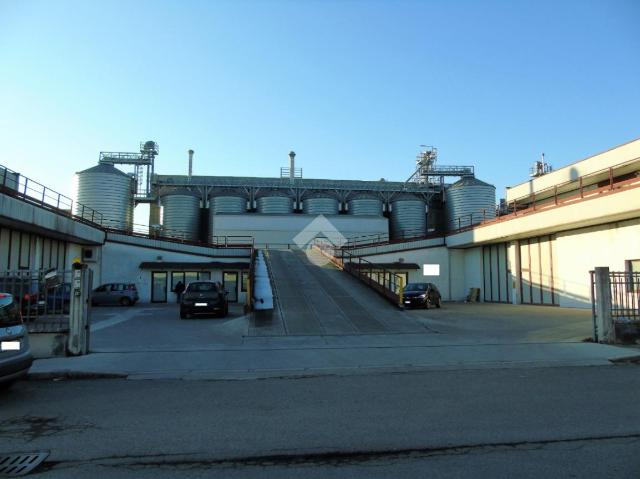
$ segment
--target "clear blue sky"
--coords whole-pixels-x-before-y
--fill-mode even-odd
[[[405,180],[412,171],[420,143],[438,146],[441,164],[475,164],[478,178],[495,184],[501,197],[505,186],[526,180],[530,164],[544,151],[552,165],[561,166],[640,136],[640,1],[616,1],[253,1],[0,1],[0,163],[69,194],[73,172],[95,165],[100,150],[135,151],[140,140],[154,139],[161,147],[155,171],[162,173],[187,173],[187,148],[196,150],[194,174],[276,176],[293,148],[306,177]]]

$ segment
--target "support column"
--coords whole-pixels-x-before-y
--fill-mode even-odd
[[[611,313],[612,303],[610,282],[609,267],[595,267],[595,299],[596,323],[598,342],[611,344],[615,343],[615,327]]]

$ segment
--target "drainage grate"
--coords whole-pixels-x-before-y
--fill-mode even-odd
[[[0,454],[0,477],[14,477],[26,475],[31,472],[49,456],[49,452],[37,452],[33,453],[26,453],[4,454]]]

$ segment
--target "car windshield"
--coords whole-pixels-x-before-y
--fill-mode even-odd
[[[405,291],[416,291],[423,292],[427,290],[427,284],[425,283],[410,283],[405,287]]]
[[[213,283],[202,282],[200,283],[190,283],[187,288],[187,292],[213,292],[217,291],[217,286]]]

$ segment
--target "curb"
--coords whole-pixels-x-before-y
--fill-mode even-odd
[[[635,364],[640,364],[640,355],[630,355],[632,356],[628,356],[619,358],[609,359],[610,362],[614,364],[626,364],[630,363]]]
[[[126,379],[129,374],[119,373],[98,372],[84,371],[59,370],[61,371],[38,372],[28,373],[27,378],[29,380],[56,380],[67,379],[71,380],[86,379]]]

